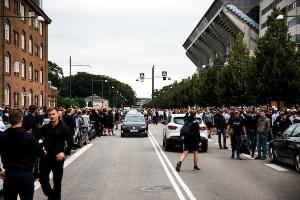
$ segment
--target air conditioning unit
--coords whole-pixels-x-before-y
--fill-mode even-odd
[[[20,71],[20,64],[17,60],[15,63],[14,61],[14,71],[15,73],[19,73]]]
[[[35,17],[35,12],[29,12],[29,17]]]

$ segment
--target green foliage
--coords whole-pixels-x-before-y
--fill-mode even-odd
[[[51,81],[52,85],[56,87],[61,88],[62,84],[63,72],[62,68],[57,65],[56,63],[52,63],[51,61],[48,61],[48,80]]]
[[[297,43],[291,40],[291,36],[288,32],[288,28],[285,20],[276,20],[276,17],[281,14],[280,10],[275,7],[274,6],[272,14],[268,17],[267,24],[268,28],[264,36],[259,39],[257,49],[255,53],[256,57],[254,65],[254,75],[257,80],[256,89],[259,103],[266,103],[270,100],[282,100],[289,103],[295,103],[296,100],[300,93],[299,91],[300,87],[299,83],[299,52],[296,51]]]

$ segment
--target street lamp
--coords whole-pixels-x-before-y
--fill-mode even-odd
[[[103,99],[103,82],[107,83],[109,81],[105,80],[94,80],[92,76],[92,109],[93,107],[93,101],[94,91],[94,87],[93,83],[96,82],[101,82],[102,84],[102,92],[101,97],[102,95],[101,99],[102,97],[102,109],[103,107],[103,102],[104,104]]]
[[[292,17],[299,17],[300,15],[285,15],[281,14],[277,16],[276,19],[277,20],[284,20],[285,18]]]
[[[69,85],[69,105],[71,108],[71,100],[72,96],[71,91],[72,87],[71,84],[72,86],[71,81],[71,70],[72,66],[82,66],[91,68],[91,66],[89,65],[73,65],[72,62],[71,55],[70,58],[70,65],[69,63],[70,70]]]

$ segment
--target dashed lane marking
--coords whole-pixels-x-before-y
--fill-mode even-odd
[[[274,169],[278,171],[287,172],[288,170],[277,165],[273,164],[265,164],[265,165]]]

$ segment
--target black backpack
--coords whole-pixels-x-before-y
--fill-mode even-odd
[[[185,137],[189,135],[190,134],[190,130],[189,130],[192,123],[193,122],[186,121],[180,131],[180,137]]]

